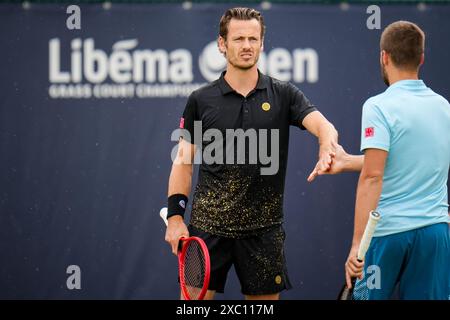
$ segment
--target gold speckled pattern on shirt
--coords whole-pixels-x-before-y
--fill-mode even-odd
[[[194,197],[190,223],[197,228],[210,233],[227,237],[237,238],[257,233],[265,228],[282,223],[282,190],[265,180],[267,176],[261,176],[259,165],[231,165],[222,167],[220,175],[216,175],[212,172],[207,171],[201,172],[201,182],[196,186]]]

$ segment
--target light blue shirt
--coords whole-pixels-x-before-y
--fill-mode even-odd
[[[449,222],[448,207],[447,182],[450,162],[450,106],[447,100],[434,92],[424,84],[422,80],[402,80],[393,84],[384,92],[367,100],[363,107],[362,120],[361,151],[370,148],[380,149],[388,152],[384,174],[382,192],[377,210],[382,216],[376,228],[374,236],[383,236],[410,230],[441,222]]]

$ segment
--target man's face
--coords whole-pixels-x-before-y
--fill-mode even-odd
[[[226,53],[226,58],[229,64],[239,69],[246,70],[251,68],[256,65],[262,48],[261,29],[260,23],[256,19],[248,20],[241,20],[231,19],[228,28],[228,32],[227,39],[219,38],[219,48],[222,53]]]

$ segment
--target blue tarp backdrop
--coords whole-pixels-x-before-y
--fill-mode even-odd
[[[166,204],[167,183],[171,165],[172,131],[177,128],[189,92],[219,75],[224,65],[215,44],[220,16],[229,5],[195,4],[188,11],[178,4],[150,5],[114,4],[107,11],[100,5],[81,5],[81,30],[69,30],[66,25],[66,5],[32,5],[28,10],[19,5],[0,5],[0,298],[61,299],[178,299],[177,262],[164,240],[165,227],[158,215],[160,208]],[[384,90],[379,64],[379,38],[382,30],[368,30],[366,5],[345,7],[320,5],[279,5],[263,11],[267,27],[261,70],[277,78],[294,82],[338,129],[341,143],[349,152],[359,153],[361,106],[367,98]],[[316,140],[308,133],[292,127],[284,206],[288,270],[294,288],[281,296],[286,299],[334,299],[344,278],[344,264],[352,238],[353,214],[357,173],[321,177],[310,185],[305,179],[315,164],[318,149]],[[450,6],[429,5],[423,11],[414,6],[381,6],[381,27],[399,19],[410,20],[419,24],[427,34],[426,61],[421,74],[426,83],[437,92],[449,99]],[[241,299],[240,288],[233,270],[221,299]],[[69,290],[66,283],[71,274],[67,269],[71,265],[79,266],[81,273],[81,288]]]

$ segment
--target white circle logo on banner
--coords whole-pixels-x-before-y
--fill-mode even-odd
[[[206,45],[199,57],[199,68],[202,75],[206,80],[210,82],[215,80],[219,78],[221,73],[226,67],[226,60],[224,56],[219,52],[216,41],[213,41]]]

